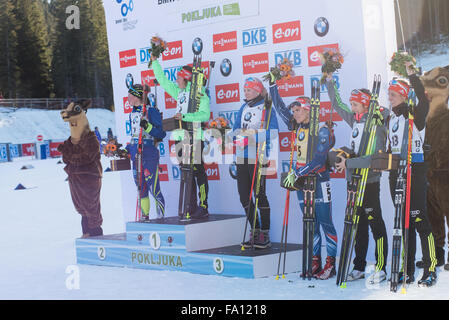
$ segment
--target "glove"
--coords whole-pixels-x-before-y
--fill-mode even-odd
[[[119,149],[116,151],[118,156],[121,158],[129,158],[129,154],[127,150],[125,149]]]
[[[152,124],[150,124],[147,120],[143,119],[140,122],[140,127],[142,127],[148,134],[152,129]]]
[[[270,70],[269,74],[270,78],[269,80],[269,84],[270,86],[275,84],[276,80],[272,72]]]
[[[284,181],[284,185],[288,188],[292,188],[293,187],[295,182],[297,178],[295,173],[292,169],[288,174]]]

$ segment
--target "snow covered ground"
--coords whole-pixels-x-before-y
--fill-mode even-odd
[[[348,289],[340,289],[336,287],[334,279],[323,281],[301,281],[298,274],[288,274],[284,280],[277,280],[273,277],[252,280],[201,275],[171,271],[155,271],[81,265],[76,265],[74,240],[81,235],[80,216],[74,210],[62,164],[57,164],[58,159],[39,160],[23,159],[19,161],[0,164],[0,262],[0,299],[126,299],[203,300],[216,299],[220,300],[261,299],[287,300],[298,299],[449,299],[449,272],[440,269],[438,273],[438,283],[433,289],[418,288],[416,283],[408,287],[407,294],[391,293],[387,281],[374,288],[363,280],[348,284]],[[119,233],[124,232],[125,228],[121,210],[120,173],[108,172],[104,174],[101,196],[102,213],[104,218],[103,227],[105,234]],[[28,190],[13,190],[21,182]],[[20,170],[23,165],[32,165],[34,169]],[[102,159],[104,168],[108,167],[108,159]],[[77,286],[73,279],[79,279],[79,289]],[[421,272],[417,271],[418,280]]]

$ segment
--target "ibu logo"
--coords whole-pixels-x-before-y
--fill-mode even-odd
[[[134,1],[132,0],[127,1],[125,0],[116,0],[116,3],[120,5],[120,10],[122,17],[126,17],[127,16],[129,12],[133,11],[134,7]]]
[[[278,65],[282,60],[287,59],[293,63],[293,67],[301,67],[302,64],[301,53],[300,49],[292,49],[294,50],[289,50],[285,51],[275,52],[274,57],[275,55],[275,65]]]
[[[267,43],[267,37],[266,28],[264,27],[261,27],[257,28],[244,30],[242,31],[242,35],[243,47],[262,45]]]
[[[164,73],[165,75],[170,81],[175,82],[177,78],[177,72],[183,67],[181,66],[176,66],[178,67],[173,67],[164,69]]]

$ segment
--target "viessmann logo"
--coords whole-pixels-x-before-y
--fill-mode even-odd
[[[240,10],[239,3],[232,3],[230,4],[226,4],[217,6],[209,7],[182,13],[181,18],[182,23],[188,23],[203,20],[212,19],[223,16],[233,16],[240,15]]]
[[[269,70],[269,64],[268,53],[262,53],[258,54],[244,56],[242,57],[243,63],[243,74],[250,74],[255,73],[268,72]]]
[[[275,24],[272,26],[273,38],[273,43],[280,43],[294,41],[301,40],[301,33],[300,22],[298,19],[297,21],[285,22],[286,23]]]
[[[137,57],[136,50],[134,49],[129,50],[120,52],[119,53],[120,68],[123,68],[137,65]]]
[[[230,32],[222,33],[213,35],[213,53],[226,51],[233,50],[237,49],[237,33],[236,31],[232,31]]]
[[[297,76],[287,80],[282,80],[277,82],[280,96],[283,97],[299,96],[304,95],[304,77],[302,76]]]

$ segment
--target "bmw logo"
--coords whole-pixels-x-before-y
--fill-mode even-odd
[[[133,86],[133,82],[134,82],[132,74],[128,73],[125,80],[126,85],[128,89]]]
[[[329,24],[328,20],[324,17],[320,17],[315,21],[314,28],[315,32],[319,37],[323,37],[326,36],[329,30]]]
[[[392,131],[395,132],[399,129],[399,121],[396,121],[394,125],[393,126]]]
[[[359,129],[357,128],[355,128],[352,133],[352,137],[355,138],[359,135]]]
[[[229,170],[230,175],[233,179],[237,179],[237,171],[236,162],[234,161],[231,165],[230,163]]]
[[[197,37],[198,38],[195,38],[192,44],[192,49],[193,53],[197,55],[201,53],[203,49],[203,43],[201,39]]]
[[[225,77],[229,76],[232,70],[232,65],[230,60],[226,58],[221,62],[220,68],[221,74]]]
[[[303,141],[305,137],[305,135],[304,131],[301,131],[299,137],[299,141]]]
[[[246,121],[250,121],[252,117],[252,116],[251,112],[247,112],[244,117],[245,122]]]

